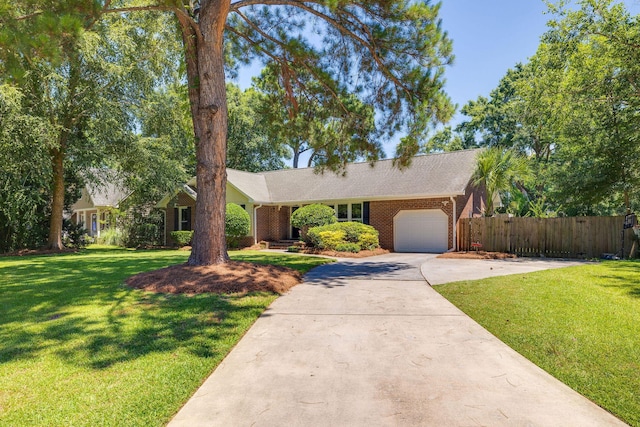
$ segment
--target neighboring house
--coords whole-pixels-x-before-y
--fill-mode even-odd
[[[102,230],[109,228],[109,214],[112,209],[117,209],[123,200],[127,198],[130,194],[124,187],[119,179],[113,178],[109,178],[109,182],[88,184],[82,189],[81,198],[71,206],[71,220],[77,224],[82,224],[90,236],[99,237]]]
[[[378,161],[373,167],[367,163],[348,164],[344,177],[330,172],[318,174],[311,168],[252,173],[227,169],[228,178],[226,200],[241,205],[251,216],[251,231],[244,243],[251,244],[261,241],[275,241],[298,238],[298,230],[292,227],[290,221],[291,213],[301,206],[313,203],[327,204],[335,209],[338,221],[357,221],[372,225],[380,232],[380,246],[398,252],[442,252],[456,248],[456,227],[459,217],[480,216],[484,208],[484,192],[474,187],[472,181],[478,150],[466,150],[454,152],[415,156],[409,169],[401,170],[393,167],[392,160]],[[195,218],[196,180],[192,179],[187,185],[166,197],[157,205],[166,211],[166,237],[174,230],[192,230]]]

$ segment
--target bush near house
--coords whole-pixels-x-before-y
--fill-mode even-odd
[[[349,252],[356,253],[360,252],[361,249],[359,245],[354,243],[341,243],[336,246],[335,250],[338,252]]]
[[[82,224],[76,224],[70,220],[66,219],[63,221],[63,225],[62,238],[64,246],[68,248],[84,248],[89,242],[89,237],[87,231]]]
[[[108,228],[102,231],[100,235],[101,236],[96,239],[96,243],[101,245],[125,247],[127,236],[125,231],[119,228],[113,228]]]
[[[232,248],[237,247],[241,238],[248,235],[250,231],[250,216],[242,207],[234,203],[229,203],[226,205],[225,226],[225,230],[227,245]]]
[[[371,226],[356,222],[338,222],[332,224],[310,228],[308,232],[307,240],[310,245],[323,249],[351,252],[358,252],[360,250],[372,250],[379,247],[378,231]]]
[[[309,243],[307,236],[309,228],[322,226],[335,223],[336,221],[334,209],[328,206],[320,204],[311,204],[298,209],[291,214],[291,222],[292,226],[300,229],[302,239]]]
[[[180,247],[182,247],[186,246],[190,243],[193,236],[193,231],[174,231],[170,233],[171,237],[176,244]]]
[[[133,248],[145,248],[163,245],[164,216],[161,210],[146,206],[134,207],[127,211],[127,215],[122,218],[119,225],[125,230],[126,234],[125,246]]]

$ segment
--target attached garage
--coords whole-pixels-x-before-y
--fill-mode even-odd
[[[397,252],[431,252],[438,253],[445,252],[449,249],[448,240],[448,216],[441,209],[427,209],[425,210],[402,210],[398,212],[394,218],[394,250]]]

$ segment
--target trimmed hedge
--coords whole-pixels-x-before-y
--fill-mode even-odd
[[[334,209],[326,205],[318,204],[312,204],[300,208],[293,212],[291,216],[291,222],[292,226],[301,230],[301,236],[308,244],[307,236],[308,230],[311,228],[336,223],[335,213]]]
[[[193,236],[193,231],[172,231],[170,234],[172,239],[174,240],[179,247],[183,247],[188,245],[191,241]]]
[[[250,230],[250,215],[242,207],[234,203],[229,203],[226,205],[225,224],[225,231],[227,243],[228,246],[233,248],[238,246],[240,239],[249,234]]]
[[[307,234],[308,244],[323,249],[343,251],[337,248],[339,247],[349,252],[354,252],[354,244],[360,250],[372,250],[379,247],[379,234],[377,230],[371,226],[356,222],[339,222],[323,226],[310,228]],[[346,244],[350,244],[347,246],[342,246]]]

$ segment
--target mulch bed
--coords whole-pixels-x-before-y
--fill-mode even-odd
[[[205,266],[191,266],[184,264],[169,267],[158,270],[137,274],[127,279],[126,283],[131,287],[153,292],[194,294],[203,293],[233,293],[270,292],[280,294],[287,292],[290,288],[302,282],[302,274],[295,270],[280,266],[264,265],[235,261],[230,261],[224,264]]]
[[[517,258],[516,254],[511,254],[499,252],[475,251],[471,251],[469,252],[449,252],[438,255],[437,258],[460,259],[500,259]]]

